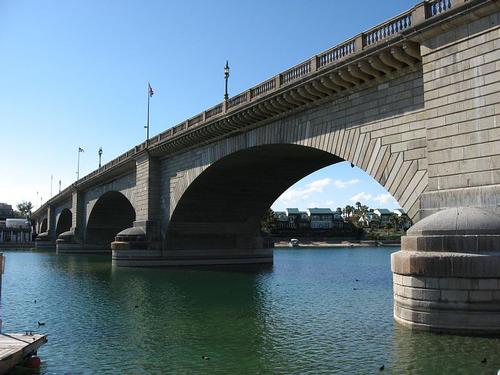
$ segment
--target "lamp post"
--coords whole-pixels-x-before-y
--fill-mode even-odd
[[[80,157],[80,153],[85,152],[83,151],[85,150],[80,147],[78,147],[78,155],[77,170],[76,175],[77,173],[77,182],[79,179],[79,171]]]
[[[228,80],[230,73],[230,68],[228,64],[228,61],[226,61],[226,64],[224,68],[225,87],[225,89],[224,100],[227,101],[229,97],[228,94]]]
[[[101,166],[101,159],[103,151],[102,152],[102,147],[100,147],[98,151],[99,161],[99,169]]]

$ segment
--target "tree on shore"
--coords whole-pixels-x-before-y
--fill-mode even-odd
[[[277,226],[277,220],[273,210],[270,207],[264,216],[261,221],[261,230],[266,233],[270,234],[276,230]]]
[[[29,216],[33,207],[32,203],[29,201],[23,201],[20,203],[16,205],[17,209],[23,218],[24,217]]]

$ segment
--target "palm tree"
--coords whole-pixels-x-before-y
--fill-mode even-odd
[[[354,211],[354,207],[349,205],[346,205],[344,209],[344,211],[345,215],[349,218],[351,217]]]
[[[360,203],[359,201],[355,203],[356,207],[356,212],[358,215],[359,217],[361,214],[361,206],[362,208],[361,201]]]

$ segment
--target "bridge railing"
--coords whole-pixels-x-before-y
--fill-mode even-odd
[[[429,18],[445,12],[451,8],[456,1],[448,0],[431,0],[433,1],[428,1],[426,5],[427,9],[427,17]]]
[[[413,15],[413,11],[408,11],[397,16],[363,33],[363,47],[371,46],[372,45],[385,40],[407,29],[412,26]]]
[[[362,44],[360,42],[361,38],[355,37],[320,54],[317,59],[317,69],[321,68],[337,62],[351,55],[362,48]]]
[[[77,185],[86,181],[129,159],[150,146],[165,142],[177,137],[184,131],[210,123],[225,115],[229,112],[235,111],[252,103],[252,102],[294,83],[306,79],[319,70],[332,67],[355,54],[389,40],[402,32],[418,25],[433,17],[440,15],[469,1],[470,0],[428,0],[418,4],[411,9],[398,15],[327,50],[255,86],[244,92],[237,95],[202,112],[191,118],[160,133],[149,140],[140,144],[77,181]]]

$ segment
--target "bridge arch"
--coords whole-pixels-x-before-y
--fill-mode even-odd
[[[109,247],[117,233],[132,226],[136,217],[136,213],[134,207],[125,195],[117,191],[109,191],[101,195],[93,207],[88,219],[86,227],[85,243],[95,245],[102,245]]]
[[[260,220],[271,205],[285,190],[304,177],[322,168],[346,160],[338,155],[307,145],[277,143],[252,147],[231,153],[210,164],[196,169],[199,173],[189,172],[177,185],[173,195],[177,199],[166,233],[167,248],[175,249],[194,248],[232,248],[246,246],[257,248],[261,247]],[[379,183],[383,182],[378,174],[371,174]],[[378,166],[372,170],[378,172]],[[395,191],[389,191],[393,197]]]
[[[39,233],[42,233],[47,232],[48,228],[48,219],[45,217],[40,224],[40,228]]]
[[[70,230],[72,225],[72,213],[70,209],[66,208],[64,208],[58,215],[56,221],[56,237],[60,235],[62,233]]]
[[[257,153],[270,149],[265,147],[300,146],[311,152],[321,151],[338,159],[347,161],[366,172],[390,193],[405,210],[415,223],[420,219],[420,197],[427,188],[428,178],[425,160],[425,148],[421,148],[421,139],[414,140],[412,144],[391,143],[393,138],[401,139],[402,135],[397,133],[402,126],[406,131],[411,126],[407,124],[399,126],[384,124],[388,128],[381,128],[381,123],[347,126],[339,124],[333,115],[318,116],[314,109],[301,115],[297,115],[273,122],[227,139],[223,139],[198,149],[196,153],[179,154],[171,158],[162,171],[163,176],[170,176],[169,183],[163,187],[163,208],[168,210],[167,217],[172,218],[181,199],[194,182],[204,171],[225,158],[235,156],[239,152],[247,150]],[[276,170],[285,165],[291,151],[280,156],[280,165]],[[322,167],[311,164],[309,174]],[[413,132],[417,134],[420,125],[415,124]],[[269,156],[269,160],[277,157],[278,153]]]

